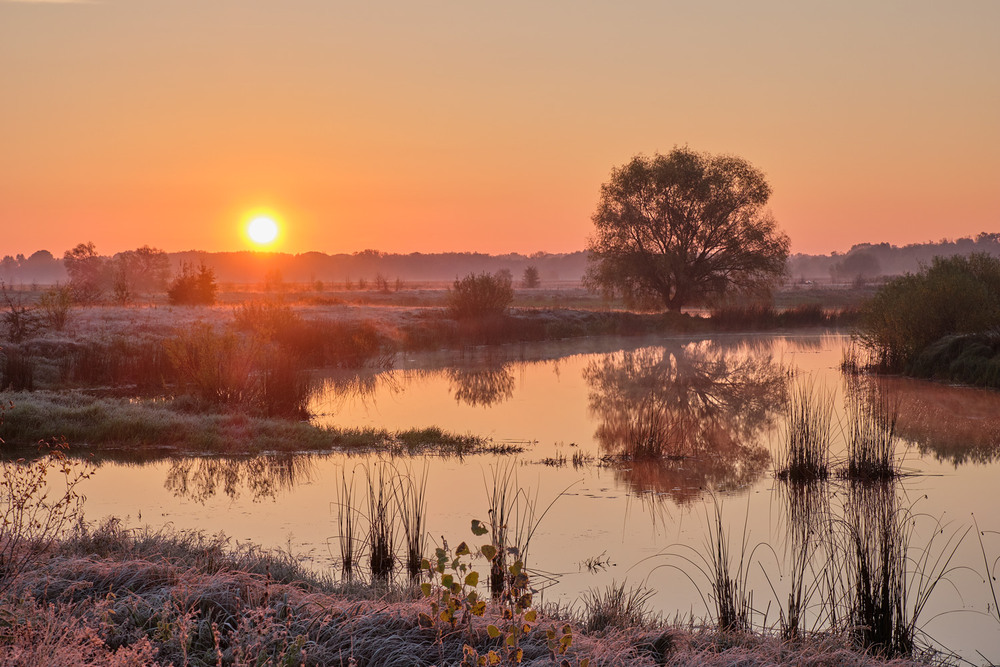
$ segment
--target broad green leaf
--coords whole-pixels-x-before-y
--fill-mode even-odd
[[[535,622],[537,618],[537,612],[534,610],[530,610],[525,614],[524,619],[529,622]]]
[[[496,557],[497,553],[496,549],[493,545],[487,544],[482,546],[480,550],[485,558],[491,561]]]
[[[422,592],[425,597],[429,597],[431,594],[432,588],[430,583],[422,583],[420,587]]]
[[[471,529],[474,535],[481,536],[487,533],[488,531],[487,527],[480,521],[475,518],[472,522]]]
[[[457,548],[455,552],[457,556],[469,555],[471,552],[466,542],[463,541]]]
[[[499,629],[494,625],[491,624],[487,626],[487,632],[490,638],[496,639],[496,638],[500,637],[501,633]]]
[[[475,587],[478,583],[479,577],[479,572],[473,571],[466,576],[464,581],[467,586]]]
[[[442,586],[446,588],[450,589],[454,580],[454,576],[450,574],[446,574],[442,576]]]

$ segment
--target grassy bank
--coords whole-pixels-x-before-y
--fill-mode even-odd
[[[493,449],[493,442],[476,436],[450,434],[434,427],[393,432],[382,429],[343,429],[313,426],[310,422],[252,416],[243,412],[224,413],[191,411],[191,405],[182,400],[139,400],[93,396],[77,392],[6,392],[3,399],[14,404],[4,410],[0,436],[8,447],[27,448],[42,440],[65,438],[77,452],[125,449],[136,451],[190,453],[245,454],[272,452],[333,451],[469,454]]]
[[[413,591],[343,584],[302,569],[292,558],[247,547],[232,550],[223,538],[125,531],[114,521],[97,529],[77,532],[39,556],[36,566],[16,579],[0,602],[0,610],[6,620],[0,643],[6,664],[113,665],[231,665],[254,664],[311,665],[459,665],[470,648],[482,655],[501,648],[502,638],[493,638],[489,627],[506,623],[497,607],[489,603],[484,615],[452,629],[424,622],[431,605]],[[735,633],[650,622],[606,626],[603,630],[587,632],[588,618],[541,614],[532,622],[539,629],[520,640],[524,665],[589,664],[593,666],[632,665],[911,665],[915,661],[883,661],[847,648],[843,637],[816,634],[796,641],[782,641],[769,634]],[[557,637],[572,635],[571,646],[558,660],[553,660],[549,630]]]

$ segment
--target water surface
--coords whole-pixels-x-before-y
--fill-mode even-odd
[[[86,488],[88,518],[116,515],[138,524],[224,532],[234,540],[290,549],[318,568],[337,568],[337,488],[344,473],[363,482],[365,470],[387,465],[428,475],[428,530],[436,544],[471,539],[470,520],[487,518],[487,490],[496,469],[514,463],[519,484],[544,508],[555,499],[533,539],[528,557],[545,602],[574,604],[583,592],[623,581],[655,589],[652,605],[667,616],[707,615],[701,592],[709,585],[688,559],[706,551],[708,516],[718,501],[734,541],[741,541],[745,525],[751,550],[755,546],[751,576],[758,622],[774,623],[788,582],[783,573],[790,528],[801,519],[785,485],[774,478],[774,462],[784,437],[783,399],[791,382],[808,382],[833,394],[836,457],[844,454],[844,395],[853,385],[839,373],[844,336],[810,334],[789,336],[716,336],[708,338],[595,339],[400,357],[392,370],[364,374],[320,373],[310,409],[318,424],[395,429],[435,426],[525,447],[516,458],[493,455],[386,460],[337,454],[242,458],[186,457],[139,464],[104,462]],[[898,400],[902,455],[909,476],[892,490],[894,501],[920,514],[911,546],[925,546],[936,528],[947,536],[971,524],[973,512],[985,531],[1000,531],[1000,518],[993,513],[1000,434],[1000,395],[891,377],[865,389]],[[979,541],[970,533],[960,547],[947,584],[938,588],[920,624],[938,643],[974,661],[1000,658],[1000,622],[986,613],[989,599]],[[660,462],[623,465],[600,464],[601,457],[620,453],[630,443],[659,450]],[[857,500],[847,484],[831,483],[824,502],[840,509]],[[989,554],[1000,556],[1000,536],[988,532],[984,537]],[[594,571],[588,561],[605,563]]]

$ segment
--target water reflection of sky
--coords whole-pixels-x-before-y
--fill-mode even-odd
[[[790,370],[835,392],[835,449],[843,449],[843,380],[838,369],[845,337],[811,336],[723,336],[711,341],[684,339],[595,339],[402,358],[393,370],[359,376],[328,374],[311,405],[318,423],[347,427],[405,428],[431,426],[530,444],[518,460],[517,478],[544,504],[565,490],[542,523],[531,548],[530,566],[554,576],[558,583],[543,594],[546,601],[573,602],[583,591],[625,579],[655,588],[654,604],[667,614],[706,614],[697,587],[674,567],[684,563],[661,553],[682,545],[704,549],[708,491],[716,491],[735,540],[746,523],[751,544],[770,543],[751,575],[759,608],[778,605],[769,587],[781,589],[780,562],[789,534],[788,497],[771,475],[770,455],[781,439],[780,382]],[[320,567],[333,566],[336,534],[335,485],[343,472],[361,471],[364,459],[332,455],[276,459],[168,459],[143,465],[104,463],[86,489],[88,517],[115,514],[138,522],[227,533],[232,539],[294,549]],[[992,393],[889,378],[872,390],[900,397],[899,432],[907,440],[905,466],[918,474],[902,484],[900,502],[935,520],[942,517],[954,527],[969,525],[974,511],[984,530],[1000,530],[1000,519],[991,516],[993,491],[999,471],[995,458],[1000,429],[1000,397]],[[979,542],[970,536],[959,549],[958,561],[972,568],[951,574],[952,586],[941,586],[924,618],[931,636],[977,661],[975,650],[1000,660],[1000,624],[981,613],[987,604]],[[428,529],[434,541],[469,539],[469,520],[486,516],[486,486],[497,457],[485,455],[460,459],[433,457],[428,464]],[[539,464],[542,459],[582,452],[597,456],[615,450],[621,440],[656,433],[679,455],[662,462],[618,466],[554,467]],[[590,573],[583,562],[602,553],[615,565]],[[849,491],[833,482],[827,503],[843,503]],[[1000,556],[1000,537],[987,533],[987,549]],[[689,572],[702,589],[707,585],[696,572]],[[917,532],[914,545],[927,538]]]

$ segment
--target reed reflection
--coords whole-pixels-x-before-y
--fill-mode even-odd
[[[617,473],[637,491],[659,491],[682,503],[695,499],[703,489],[734,489],[754,482],[769,467],[769,452],[760,444],[763,435],[773,427],[786,393],[787,372],[766,353],[752,354],[743,346],[722,346],[706,341],[675,348],[649,347],[606,355],[592,362],[583,373],[590,388],[589,409],[600,421],[594,435],[606,454],[633,462]]]
[[[297,484],[311,482],[313,475],[314,464],[310,457],[301,455],[283,455],[279,456],[261,455],[247,458],[227,458],[205,457],[175,459],[171,463],[163,486],[177,497],[203,503],[221,493],[234,500],[246,492],[254,502],[274,498],[281,492],[292,490]]]

